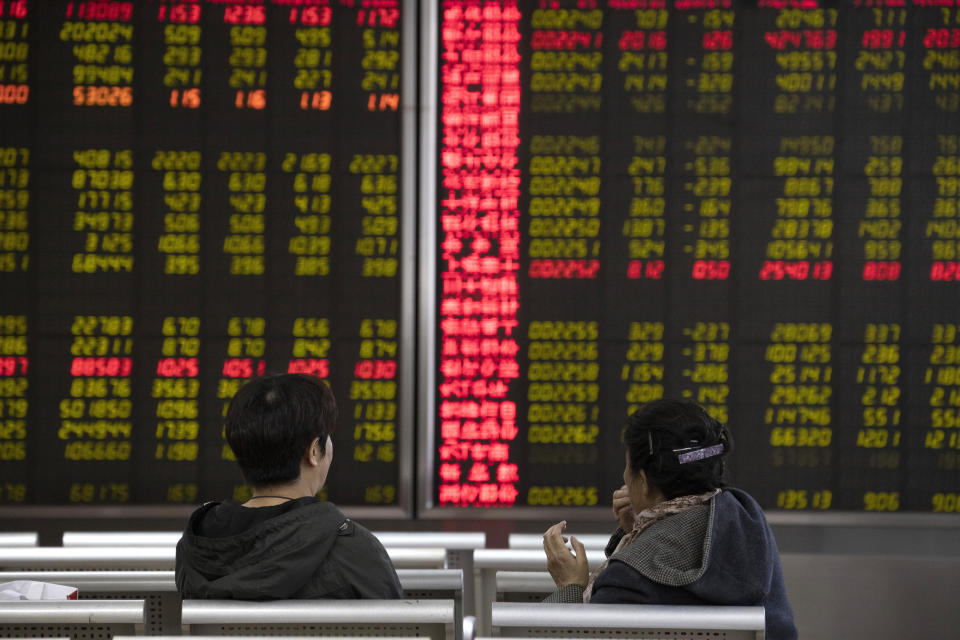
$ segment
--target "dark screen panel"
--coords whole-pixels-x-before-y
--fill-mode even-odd
[[[251,376],[282,371],[313,373],[329,381],[341,409],[328,488],[330,498],[346,505],[399,505],[400,225],[400,9],[392,2],[201,2],[160,0],[151,2],[0,2],[0,88],[2,291],[2,496],[11,503],[184,503],[249,495],[222,434],[222,416],[233,393]]]
[[[958,324],[957,256],[960,10],[953,2],[733,2],[718,0],[479,3],[451,0],[442,4],[438,67],[438,397],[433,502],[438,506],[603,506],[622,481],[623,454],[619,439],[625,415],[659,396],[691,399],[731,427],[736,443],[731,480],[752,492],[767,509],[956,512],[958,496],[956,349]]]

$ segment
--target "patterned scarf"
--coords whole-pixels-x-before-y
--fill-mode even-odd
[[[682,512],[699,505],[706,503],[720,493],[721,489],[716,489],[699,495],[686,495],[661,502],[643,511],[635,517],[634,527],[621,538],[611,557],[634,542],[643,532],[655,523],[675,514]],[[598,575],[605,570],[609,562],[609,557],[590,575],[583,597],[585,603],[589,603],[594,583]]]

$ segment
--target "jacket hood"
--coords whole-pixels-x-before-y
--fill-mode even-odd
[[[708,559],[702,576],[690,589],[699,596],[717,603],[756,602],[765,600],[770,594],[775,572],[779,572],[779,553],[767,523],[762,509],[754,499],[744,492],[736,489],[727,489],[720,493],[712,504],[713,514],[711,532],[707,542],[713,549],[705,555]]]
[[[340,530],[350,523],[332,503],[316,502],[304,505],[260,523],[240,533],[223,537],[209,537],[198,535],[200,523],[209,516],[229,518],[231,510],[246,509],[238,504],[210,502],[202,506],[191,515],[185,532],[177,546],[176,582],[179,591],[197,598],[230,598],[256,600],[289,598],[304,586],[330,554]]]
[[[728,487],[708,503],[671,516],[651,526],[637,541],[612,557],[624,562],[649,579],[661,584],[684,588],[703,600],[717,604],[726,604],[763,601],[770,592],[775,572],[779,570],[778,552],[761,508],[747,493]]]

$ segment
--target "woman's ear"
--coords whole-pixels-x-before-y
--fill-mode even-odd
[[[642,468],[638,475],[637,480],[638,488],[646,500],[650,501],[654,504],[663,500],[664,496],[659,488],[650,482],[644,470]]]

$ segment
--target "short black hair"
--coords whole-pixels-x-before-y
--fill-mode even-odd
[[[231,401],[225,418],[225,437],[237,459],[245,480],[255,487],[289,483],[300,477],[300,460],[315,438],[319,438],[321,453],[325,455],[327,438],[332,433],[337,417],[336,403],[332,392],[325,382],[314,376],[303,374],[276,374],[252,380],[239,389]]]
[[[647,403],[628,418],[623,436],[632,473],[636,474],[642,469],[651,483],[668,499],[685,495],[700,494],[724,486],[725,456],[732,450],[733,442],[728,430],[697,404],[680,400],[662,399]],[[676,450],[708,447],[723,444],[723,454],[680,464]]]

